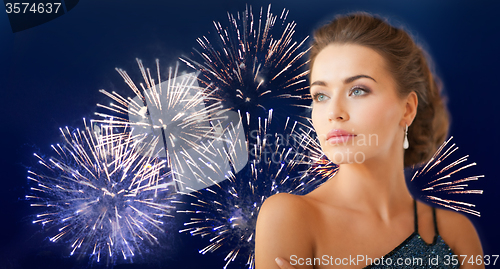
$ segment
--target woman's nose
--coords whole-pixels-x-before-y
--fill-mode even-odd
[[[343,99],[339,97],[335,97],[333,98],[332,99],[331,106],[329,112],[329,117],[328,117],[330,121],[344,121],[349,119],[349,115],[346,109],[346,106],[345,101],[347,100],[341,100]]]

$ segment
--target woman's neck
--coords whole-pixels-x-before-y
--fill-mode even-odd
[[[332,180],[330,187],[345,205],[351,207],[356,210],[367,211],[370,213],[378,215],[381,219],[388,220],[395,214],[406,208],[407,204],[411,202],[412,198],[407,188],[404,176],[403,156],[397,156],[400,154],[387,154],[387,156],[368,159],[361,163],[341,164],[338,172]]]

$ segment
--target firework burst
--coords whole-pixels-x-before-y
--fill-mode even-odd
[[[452,145],[450,142],[453,137],[451,137],[441,145],[431,159],[423,165],[417,168],[413,168],[414,170],[411,182],[420,183],[421,192],[420,195],[425,200],[457,211],[461,211],[467,213],[480,217],[480,212],[472,209],[476,205],[469,203],[456,200],[454,195],[467,194],[482,194],[484,190],[469,189],[469,183],[484,177],[484,175],[470,176],[464,177],[462,172],[467,169],[476,165],[475,162],[467,164],[468,159],[468,155],[462,157],[456,160],[451,160],[450,155],[458,150],[454,142]]]
[[[305,44],[307,37],[300,42],[294,41],[296,22],[286,22],[288,12],[285,8],[279,16],[272,14],[270,4],[266,13],[261,7],[259,15],[254,15],[251,5],[242,13],[228,14],[229,26],[224,28],[220,22],[213,22],[217,35],[212,39],[206,37],[198,38],[197,42],[201,47],[201,51],[195,50],[195,54],[191,58],[181,59],[194,69],[199,70],[208,82],[212,83],[221,90],[216,93],[227,107],[252,113],[261,113],[273,108],[277,101],[283,106],[291,105],[298,106],[308,106],[307,101],[299,101],[303,99],[309,99],[308,86],[306,79],[308,72],[304,67],[307,63],[303,57],[309,49]]]
[[[83,130],[70,131],[67,127],[61,131],[65,143],[52,146],[58,157],[43,158],[35,154],[43,168],[36,172],[29,171],[29,179],[32,186],[31,190],[32,194],[26,196],[32,207],[42,208],[44,212],[37,215],[33,223],[42,224],[51,235],[49,241],[68,243],[71,249],[70,254],[79,254],[80,257],[89,254],[98,262],[107,257],[107,264],[114,263],[121,257],[126,260],[141,252],[141,246],[146,245],[152,246],[159,243],[158,235],[164,233],[164,218],[168,216],[174,208],[171,206],[168,173],[160,173],[166,163],[158,158],[158,152],[154,151],[158,138],[153,139],[147,143],[140,143],[145,135],[134,135],[130,132],[114,133],[112,128],[105,126],[87,127]]]
[[[325,181],[325,178],[311,178],[305,172],[314,158],[302,152],[300,143],[305,141],[299,131],[299,123],[288,120],[280,127],[281,133],[272,133],[271,129],[272,109],[267,119],[258,118],[259,128],[250,132],[246,139],[242,141],[239,135],[231,131],[229,135],[225,136],[229,142],[229,151],[222,151],[215,149],[206,149],[212,152],[220,152],[234,166],[241,166],[240,160],[233,155],[225,156],[236,148],[244,147],[237,152],[245,152],[248,148],[249,162],[239,173],[235,173],[233,166],[229,169],[219,167],[208,161],[202,160],[191,169],[202,171],[209,165],[199,165],[210,163],[210,169],[217,172],[218,176],[227,180],[220,182],[209,182],[210,187],[187,194],[184,200],[179,202],[187,206],[186,210],[178,210],[179,213],[187,213],[191,220],[185,223],[186,228],[179,231],[196,236],[208,237],[210,243],[198,252],[203,254],[216,251],[224,253],[225,269],[232,262],[236,263],[240,269],[245,263],[248,268],[254,268],[254,245],[255,229],[258,213],[264,201],[273,194],[284,192],[296,194],[302,194]],[[233,128],[229,130],[241,130],[238,128]]]
[[[156,77],[151,75],[150,69],[144,67],[141,60],[136,59],[144,81],[137,86],[127,72],[117,68],[119,73],[135,94],[134,98],[126,98],[115,92],[100,91],[114,101],[109,106],[98,104],[98,106],[106,109],[108,113],[95,113],[105,119],[98,121],[115,127],[132,126],[134,134],[148,134],[148,138],[160,137],[159,143],[156,144],[156,149],[165,149],[158,155],[166,159],[167,165],[171,170],[178,189],[184,188],[182,184],[188,186],[196,183],[183,182],[180,178],[189,179],[190,177],[183,177],[184,171],[183,155],[190,151],[197,152],[197,148],[203,143],[217,138],[217,133],[211,122],[215,120],[224,120],[225,116],[220,101],[212,95],[214,91],[211,86],[199,87],[198,83],[197,74],[178,74],[178,68],[169,68],[168,79],[161,82],[159,61],[155,60],[157,72]],[[141,142],[150,142],[145,139]],[[190,157],[196,159],[196,155]]]

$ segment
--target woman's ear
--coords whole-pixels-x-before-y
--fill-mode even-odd
[[[413,91],[411,92],[410,92],[406,99],[405,111],[403,120],[405,125],[406,124],[411,125],[411,124],[416,116],[417,112],[418,104],[418,98],[417,94]]]

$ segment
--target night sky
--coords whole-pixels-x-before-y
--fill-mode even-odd
[[[336,14],[354,11],[366,11],[384,16],[405,26],[430,53],[436,64],[436,71],[443,81],[452,118],[450,134],[460,149],[461,155],[469,155],[470,160],[477,163],[473,171],[486,176],[475,187],[485,190],[484,194],[466,198],[475,204],[482,217],[468,216],[475,225],[481,238],[485,254],[500,255],[500,233],[498,229],[500,194],[500,183],[497,169],[500,158],[499,113],[500,93],[498,89],[500,54],[500,22],[498,18],[499,4],[495,1],[388,1],[307,0],[259,1],[244,2],[239,0],[185,1],[126,1],[107,0],[103,1],[81,1],[66,14],[36,27],[13,33],[6,12],[0,12],[0,54],[1,128],[0,225],[0,268],[76,268],[99,267],[88,263],[88,259],[79,260],[69,256],[66,246],[51,243],[38,225],[31,224],[32,216],[35,212],[24,198],[28,191],[27,170],[36,164],[33,152],[51,154],[50,145],[60,141],[59,127],[69,126],[82,127],[82,117],[92,118],[98,102],[108,102],[107,98],[99,93],[99,89],[113,90],[131,96],[131,92],[114,68],[122,68],[135,75],[139,74],[135,58],[141,58],[147,66],[154,67],[154,61],[157,57],[163,67],[173,66],[180,56],[190,54],[198,45],[195,40],[213,30],[212,20],[227,25],[227,12],[234,13],[244,11],[247,3],[258,9],[271,3],[273,13],[280,13],[283,8],[290,9],[288,20],[297,22],[295,38],[301,40]],[[116,268],[223,268],[223,256],[215,254],[200,255],[197,250],[204,246],[204,241],[172,230],[160,250],[131,265],[120,265]]]

